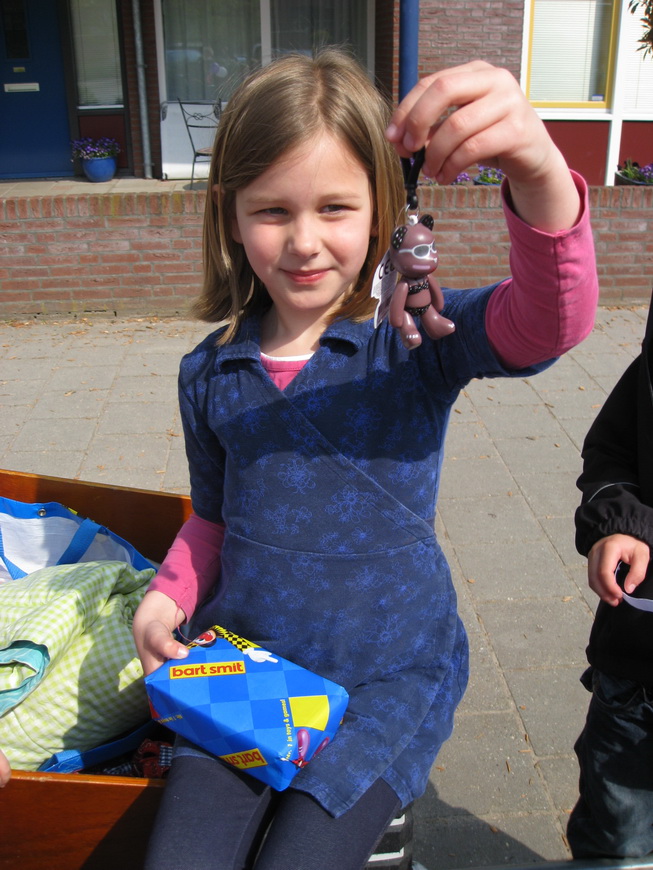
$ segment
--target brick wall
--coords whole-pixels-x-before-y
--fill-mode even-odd
[[[448,2],[433,2],[424,0],[420,5],[420,43],[419,74],[423,75],[480,58],[498,66],[507,68],[519,79],[523,30],[524,0],[452,0]]]
[[[188,191],[159,194],[119,194],[8,198],[0,204],[0,318],[5,319],[27,315],[81,314],[85,312],[111,312],[167,315],[186,312],[190,302],[197,294],[200,278],[201,234],[204,193]]]
[[[9,198],[0,203],[0,319],[107,312],[121,314],[186,315],[200,285],[201,229],[204,195],[202,191],[182,191],[169,193],[84,195],[78,196]],[[440,261],[438,276],[443,284],[456,287],[480,286],[508,275],[508,243],[497,189],[482,187],[422,188],[422,207],[435,215]],[[592,187],[591,202],[603,304],[649,300],[653,283],[653,189],[638,187]]]
[[[605,302],[633,299],[649,301],[653,287],[653,189],[641,186],[592,188],[592,221],[594,229],[602,297]]]
[[[443,284],[455,287],[479,286],[509,274],[509,245],[501,210],[499,190],[491,187],[449,187],[423,188],[421,195],[422,207],[435,215],[440,259],[438,275]],[[590,205],[602,304],[649,301],[653,287],[653,187],[627,186],[623,187],[590,187]]]

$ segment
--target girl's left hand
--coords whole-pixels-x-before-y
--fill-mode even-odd
[[[185,620],[185,615],[173,600],[159,590],[148,590],[136,610],[133,619],[132,627],[136,648],[143,667],[144,675],[148,675],[169,659],[181,659],[188,656],[188,648],[174,639],[173,632],[178,625]]]
[[[507,174],[515,209],[526,222],[550,233],[573,226],[578,217],[580,199],[564,159],[511,73],[479,60],[464,65],[432,74],[419,81],[395,110],[386,134],[401,156],[409,156],[425,146],[424,174],[443,184],[452,182],[460,172],[479,163],[502,169]]]

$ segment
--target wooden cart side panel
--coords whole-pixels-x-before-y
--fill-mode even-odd
[[[162,791],[163,781],[123,777],[50,774],[14,771],[8,785],[0,791],[0,869],[9,870],[141,870],[148,838]],[[106,526],[132,544],[146,557],[161,561],[179,529],[191,512],[190,499],[184,496],[10,471],[0,469],[0,495],[26,502],[59,502]]]
[[[148,838],[162,792],[164,781],[119,777],[28,773],[16,770],[2,795],[0,850],[0,868],[8,870],[111,870],[141,870]]]
[[[158,562],[162,561],[175,536],[191,512],[190,500],[188,496],[94,483],[9,471],[0,469],[0,495],[29,503],[56,501],[105,526],[129,542],[146,557]]]

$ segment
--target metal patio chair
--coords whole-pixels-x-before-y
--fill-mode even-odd
[[[206,162],[211,160],[214,136],[221,112],[221,100],[219,99],[214,103],[189,102],[185,103],[178,99],[179,104],[191,144],[193,152],[193,160],[191,176],[191,188],[193,187],[195,166],[198,161]]]

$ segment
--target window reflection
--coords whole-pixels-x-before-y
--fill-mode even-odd
[[[22,60],[29,59],[30,54],[27,27],[27,22],[25,6],[25,0],[2,0],[1,7],[1,13],[5,47],[5,56],[7,60]]]

